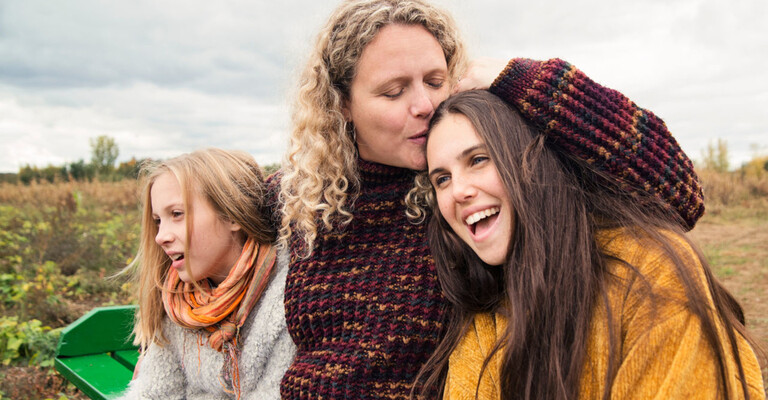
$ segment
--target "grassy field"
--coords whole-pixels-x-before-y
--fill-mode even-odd
[[[118,280],[109,278],[128,263],[135,251],[139,231],[136,181],[125,180],[118,182],[75,182],[21,186],[0,183],[0,399],[85,398],[52,370],[53,358],[60,329],[73,321],[95,306],[130,303],[130,287]]]
[[[23,186],[0,183],[0,399],[51,398],[85,398],[52,370],[52,358],[59,330],[95,306],[130,303],[130,287],[122,281],[108,278],[129,263],[135,251],[139,231],[136,183],[130,179],[118,182],[77,182]],[[707,212],[691,234],[707,256],[716,275],[744,306],[749,330],[768,349],[768,174],[745,175],[737,173],[716,173],[704,171],[701,176],[706,196]],[[768,369],[764,369],[764,377],[768,379]]]
[[[745,311],[748,328],[755,338],[762,343],[764,349],[768,350],[768,175],[752,176],[744,176],[737,174],[721,174],[704,171],[701,176],[706,196],[706,213],[691,233],[692,238],[700,245],[712,266],[714,273],[741,304]],[[768,368],[763,368],[764,382],[768,382]]]

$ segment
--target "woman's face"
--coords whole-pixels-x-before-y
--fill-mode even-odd
[[[485,143],[480,139],[471,123],[465,116],[458,114],[447,114],[430,132],[427,148],[427,155],[430,181],[434,187],[440,212],[455,233],[472,248],[482,261],[490,265],[500,265],[506,260],[513,231],[514,211],[495,165],[491,160]]]
[[[346,119],[354,124],[360,157],[365,160],[398,167],[420,170],[426,168],[425,148],[427,127],[434,110],[449,94],[448,72],[445,56],[439,42],[421,25],[390,24],[384,27],[364,49],[358,63],[355,77],[351,83],[349,99],[345,104],[343,111]]]
[[[207,278],[218,284],[224,280],[242,252],[242,245],[238,239],[239,224],[222,221],[210,204],[194,190],[190,200],[193,215],[190,236],[188,239],[185,221],[188,207],[183,202],[181,187],[174,174],[167,172],[158,176],[152,185],[150,193],[152,212],[158,230],[155,239],[172,261],[171,267],[176,269],[182,281],[189,283]],[[185,244],[190,252],[185,255]],[[184,268],[187,261],[190,268]]]

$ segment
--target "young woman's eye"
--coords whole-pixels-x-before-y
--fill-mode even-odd
[[[153,221],[156,226],[159,226],[161,221],[160,222],[160,218],[153,218]]]
[[[450,180],[450,176],[446,175],[440,175],[442,176],[438,176],[434,179],[433,186],[437,188],[440,187],[444,184]]]
[[[175,210],[174,212],[173,210],[171,214],[173,218],[179,218],[183,216],[184,215],[183,211]]]
[[[484,162],[488,160],[489,159],[487,156],[481,155],[477,155],[472,158],[470,162],[472,166],[473,165],[476,165]]]

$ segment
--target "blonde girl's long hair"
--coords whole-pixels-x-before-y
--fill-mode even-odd
[[[274,243],[276,234],[268,219],[265,204],[265,186],[261,169],[250,155],[239,151],[228,151],[210,148],[189,153],[165,161],[144,163],[141,168],[140,181],[142,210],[141,215],[141,232],[138,252],[133,262],[125,270],[132,278],[139,307],[134,327],[135,343],[145,349],[152,341],[161,345],[167,341],[162,332],[162,322],[166,314],[162,301],[162,287],[171,264],[170,259],[155,241],[158,229],[152,214],[151,195],[152,185],[159,176],[165,173],[172,173],[178,181],[181,188],[185,211],[186,237],[190,237],[193,218],[190,202],[194,192],[214,209],[222,221],[231,221],[239,224],[245,238],[252,237],[259,243]],[[185,253],[189,251],[187,241]]]
[[[293,127],[288,151],[282,172],[280,197],[282,216],[279,240],[285,243],[295,231],[303,240],[301,253],[304,257],[311,254],[320,221],[325,229],[332,229],[335,224],[348,224],[353,218],[348,206],[354,202],[359,189],[359,177],[357,171],[357,153],[351,127],[342,115],[342,108],[349,92],[359,59],[365,47],[384,26],[391,24],[421,25],[433,35],[442,47],[447,63],[450,84],[455,84],[466,63],[466,54],[455,23],[449,14],[421,0],[346,0],[336,9],[320,32],[301,77],[292,112]]]

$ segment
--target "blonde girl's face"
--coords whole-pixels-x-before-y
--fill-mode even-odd
[[[356,73],[350,88],[350,97],[343,109],[345,118],[354,124],[358,149],[362,159],[387,165],[423,171],[426,166],[425,149],[428,124],[436,107],[449,95],[449,78],[446,60],[442,48],[433,35],[420,25],[391,24],[383,27],[364,49],[358,63]]]
[[[156,242],[171,259],[171,268],[176,269],[181,280],[188,283],[208,278],[216,284],[221,283],[226,277],[242,251],[242,244],[239,237],[240,225],[221,220],[209,203],[198,194],[196,190],[191,190],[190,204],[184,205],[181,186],[173,173],[165,172],[158,176],[152,185],[150,192],[152,215],[157,227]],[[186,220],[190,206],[192,217],[191,232],[187,235]]]
[[[491,159],[486,145],[477,134],[469,119],[459,114],[447,114],[431,129],[427,149],[427,155],[429,167],[429,178],[434,188],[440,213],[457,235],[488,265],[502,265],[507,258],[515,221],[514,211],[497,169]]]

